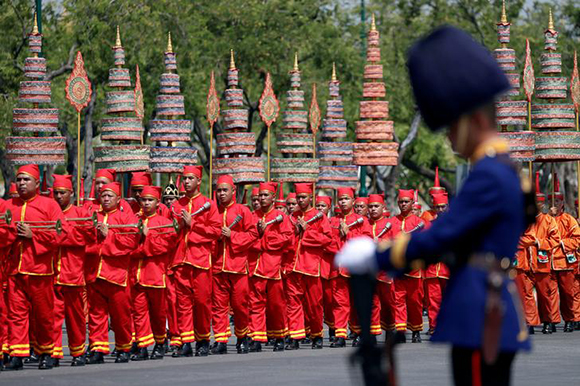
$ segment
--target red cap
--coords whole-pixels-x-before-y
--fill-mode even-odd
[[[19,174],[24,174],[28,175],[32,177],[36,180],[38,181],[40,178],[40,174],[38,165],[32,164],[27,164],[29,165],[24,165],[19,168],[17,172],[17,176]]]
[[[95,179],[101,178],[105,178],[109,180],[109,182],[115,182],[116,172],[114,169],[100,169],[98,170],[97,170],[95,175]]]
[[[260,188],[258,187],[253,187],[252,190],[251,194],[252,198],[254,196],[258,196],[259,194]]]
[[[297,195],[300,194],[306,194],[311,195],[313,192],[313,187],[311,183],[296,183],[295,186],[295,190]]]
[[[369,204],[374,203],[379,203],[384,205],[385,204],[384,197],[382,194],[370,194],[368,198],[368,202]]]
[[[406,190],[400,189],[398,195],[399,199],[402,198],[408,198],[412,200],[414,200],[414,190]]]
[[[18,194],[18,192],[17,188],[16,183],[12,182],[10,185],[9,190],[9,195]]]
[[[420,203],[416,202],[414,202],[412,206],[413,209],[422,209],[422,205]]]
[[[133,172],[132,174],[131,183],[131,187],[143,187],[148,185],[152,185],[152,180],[151,176],[149,172]]]
[[[344,195],[346,195],[351,198],[354,198],[354,189],[352,188],[338,188],[337,191],[337,197],[339,198]]]
[[[286,198],[286,201],[291,200],[297,201],[296,200],[296,193],[292,192],[290,194],[289,192]]]
[[[117,195],[118,196],[122,195],[121,194],[121,184],[118,182],[112,182],[102,186],[101,190],[101,194],[106,191],[111,191]]]
[[[148,185],[149,186],[144,186],[143,190],[141,194],[141,197],[146,197],[153,198],[159,200],[160,200],[162,192],[161,188],[156,186],[152,186]]]
[[[444,190],[446,189],[440,186],[439,175],[439,171],[438,167],[436,167],[435,174],[434,185],[433,187],[429,189],[429,194],[432,195],[439,193],[442,191],[446,191]]]
[[[234,180],[233,182],[233,177],[229,175],[220,175],[217,181],[217,185],[223,184],[227,184],[233,187],[235,187]]]
[[[433,205],[437,206],[440,205],[444,205],[448,204],[448,198],[447,194],[443,193],[433,194]]]
[[[72,179],[72,175],[62,175],[54,174],[53,176],[54,180],[53,185],[53,190],[66,190],[73,191]]]
[[[182,175],[185,176],[194,176],[201,179],[202,175],[203,167],[200,165],[186,165],[184,167]]]
[[[355,199],[355,203],[360,202],[364,203],[364,204],[368,205],[368,197],[358,197]]]
[[[541,202],[545,201],[545,195],[541,192],[540,185],[540,179],[539,175],[540,173],[541,172],[537,171],[535,177],[536,198],[536,200]]]
[[[274,194],[276,193],[276,187],[277,187],[276,183],[272,182],[264,182],[259,184],[259,191],[266,191],[270,192]]]
[[[330,196],[326,196],[320,195],[316,197],[316,203],[321,202],[325,202],[329,208],[332,204],[332,200]]]

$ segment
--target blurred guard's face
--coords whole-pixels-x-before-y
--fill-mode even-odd
[[[322,201],[318,201],[316,204],[316,209],[321,212],[322,212],[326,215],[328,215],[330,209],[326,202]]]
[[[354,202],[353,198],[348,195],[344,194],[338,198],[338,204],[340,208],[342,213],[346,215],[350,213],[353,207],[353,202]]]
[[[222,206],[226,206],[230,204],[232,200],[233,196],[233,188],[231,185],[227,184],[219,184],[218,186],[217,184],[216,196],[220,205]]]
[[[384,211],[384,205],[380,203],[369,203],[368,207],[369,213],[371,219],[376,221],[383,217]]]
[[[22,173],[17,175],[16,179],[16,183],[19,196],[21,198],[24,200],[30,199],[36,195],[36,192],[39,187],[39,182],[31,176],[27,174]]]
[[[302,211],[305,211],[309,209],[311,205],[311,201],[312,199],[310,195],[306,193],[301,193],[297,195],[297,199],[298,205]]]
[[[156,199],[152,197],[146,196],[148,197],[142,197],[139,199],[140,203],[142,209],[144,214],[147,216],[154,214],[157,210],[158,209],[159,201]]]
[[[141,196],[141,195],[143,188],[142,186],[132,186],[131,189],[131,193],[132,197],[138,201]]]
[[[254,195],[256,196],[251,196],[251,199],[252,207],[254,211],[260,209],[261,205],[261,200],[260,195]]]
[[[197,192],[199,184],[199,180],[196,176],[190,175],[184,175],[181,180],[183,184],[186,194],[192,195]]]
[[[58,189],[53,191],[53,193],[55,201],[58,203],[62,210],[66,209],[69,205],[71,201],[72,191],[71,191],[67,189]]]
[[[409,198],[405,197],[398,199],[398,204],[401,214],[405,214],[405,215],[410,213],[412,209],[412,205],[413,201]]]
[[[95,193],[95,197],[100,197],[100,194],[102,186],[111,182],[109,179],[102,177],[95,179],[95,183],[94,187]]]
[[[361,201],[357,201],[359,202],[355,202],[354,207],[354,212],[359,215],[363,216],[367,216],[368,212],[368,209],[367,204]]]
[[[259,197],[260,206],[263,212],[265,212],[269,211],[273,203],[274,193],[265,190],[260,192],[258,197]]]
[[[104,210],[108,212],[113,210],[116,209],[119,203],[120,199],[115,193],[109,190],[105,190],[101,195],[101,200],[100,202]]]
[[[168,207],[170,207],[177,199],[176,197],[168,196],[167,196],[163,198],[163,200],[164,204]]]
[[[441,204],[436,206],[435,205],[435,210],[438,215],[443,213],[447,211],[448,209],[448,205],[446,204]]]
[[[287,210],[289,214],[293,213],[297,208],[298,204],[296,200],[294,199],[287,199],[286,204]]]

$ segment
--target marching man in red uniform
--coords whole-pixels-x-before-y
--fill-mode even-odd
[[[102,210],[100,199],[100,193],[103,186],[110,183],[115,182],[116,176],[116,171],[113,169],[100,169],[96,171],[95,176],[93,182],[93,188],[94,200],[85,200],[84,206],[91,214],[98,211]],[[119,210],[123,212],[126,211],[130,213],[133,211],[132,207],[127,201],[120,197],[119,204]]]
[[[250,199],[252,211],[254,212],[259,209],[261,208],[259,193],[259,188],[255,186],[252,190]]]
[[[172,355],[175,357],[194,355],[190,342],[196,341],[195,356],[209,356],[209,341],[211,332],[212,308],[211,300],[212,292],[212,283],[211,260],[214,242],[221,236],[222,232],[221,220],[215,203],[201,194],[199,188],[202,176],[202,166],[184,166],[181,181],[185,190],[185,195],[172,205],[172,213],[180,222],[181,231],[179,244],[170,267],[173,271],[174,281],[176,286],[178,324],[183,346]]]
[[[257,259],[250,268],[250,335],[253,341],[253,351],[260,352],[262,343],[266,343],[268,338],[276,339],[273,351],[284,351],[284,339],[286,323],[286,302],[282,277],[282,261],[284,253],[293,241],[293,227],[288,217],[281,211],[274,208],[274,200],[277,186],[272,182],[260,183],[259,191],[261,204],[261,208],[254,212],[254,222],[257,228],[258,236],[255,247],[259,250]]]
[[[295,231],[296,239],[295,253],[292,263],[292,269],[287,278],[287,304],[290,341],[286,348],[291,350],[299,348],[299,340],[305,338],[306,334],[305,323],[310,327],[310,337],[312,341],[312,347],[316,349],[322,348],[323,320],[322,285],[320,279],[320,261],[325,248],[333,240],[329,221],[324,214],[318,215],[318,211],[312,206],[313,186],[309,183],[296,183],[295,187],[298,205],[298,209],[292,214],[296,225]]]
[[[69,351],[73,358],[71,366],[84,366],[86,362],[85,355],[86,349],[85,345],[86,337],[86,317],[85,313],[86,305],[84,293],[86,285],[84,271],[85,257],[85,250],[87,246],[95,241],[95,232],[91,221],[77,221],[67,222],[66,219],[73,218],[91,218],[85,208],[74,206],[71,199],[73,192],[72,175],[55,175],[53,185],[54,198],[62,210],[65,220],[66,233],[62,239],[58,255],[55,261],[55,299],[54,303],[55,323],[55,345],[53,356],[57,361],[63,357],[62,340],[62,323],[66,321]]]
[[[149,172],[134,172],[131,174],[130,191],[131,199],[129,200],[131,208],[134,214],[138,215],[141,210],[140,199],[141,193],[145,186],[149,186],[152,185],[152,181],[151,176]]]
[[[102,210],[98,211],[97,239],[95,244],[91,246],[91,259],[86,261],[87,266],[87,272],[89,311],[89,340],[91,352],[87,364],[99,364],[104,362],[104,355],[109,353],[109,316],[111,320],[111,327],[115,334],[115,345],[117,353],[116,363],[125,363],[129,361],[129,352],[132,340],[132,328],[130,295],[128,289],[128,273],[130,262],[130,255],[138,247],[139,235],[136,228],[137,218],[129,211],[122,212],[119,208],[119,204],[121,197],[121,186],[117,181],[101,186],[99,199]]]
[[[227,354],[227,341],[231,334],[229,316],[230,304],[233,311],[234,321],[234,331],[237,338],[237,352],[241,355],[249,352],[247,337],[249,330],[249,312],[248,255],[249,249],[258,237],[258,233],[253,221],[253,216],[246,206],[236,203],[234,198],[235,186],[233,179],[230,175],[223,175],[218,178],[216,190],[216,196],[218,203],[218,211],[222,221],[221,236],[218,240],[213,258],[213,325],[214,335],[217,345],[212,350],[212,354]]]
[[[11,358],[4,370],[19,370],[23,368],[23,358],[30,356],[29,329],[35,332],[36,343],[34,350],[40,356],[39,369],[51,369],[53,365],[52,355],[54,347],[54,313],[53,264],[60,241],[55,229],[36,229],[31,226],[55,226],[56,220],[63,221],[62,210],[53,199],[38,195],[40,175],[38,165],[24,165],[17,170],[16,183],[19,196],[7,202],[5,208],[12,212],[12,225],[6,235],[6,242],[12,246],[7,262],[6,271],[8,278],[8,342]],[[28,324],[34,314],[33,325]],[[26,221],[33,221],[39,223],[26,223]]]
[[[354,201],[354,213],[364,217],[368,217],[368,197],[357,197]]]
[[[176,230],[173,229],[171,220],[158,214],[161,197],[161,188],[153,186],[144,186],[140,193],[141,213],[140,219],[143,223],[143,235],[138,248],[132,255],[130,275],[131,287],[131,295],[135,332],[139,350],[130,360],[163,359],[165,353],[164,344],[166,336],[167,305],[166,301],[167,267],[170,260],[177,237]],[[147,347],[155,343],[150,357]]]

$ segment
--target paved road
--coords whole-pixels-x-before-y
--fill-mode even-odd
[[[161,361],[134,362],[127,364],[114,364],[112,358],[108,358],[106,364],[81,368],[70,368],[70,357],[65,357],[60,367],[49,371],[39,371],[33,365],[27,366],[24,371],[0,373],[0,384],[13,385],[80,385],[84,386],[99,385],[183,385],[201,382],[205,385],[241,385],[270,383],[281,386],[290,385],[342,386],[360,384],[360,378],[355,377],[347,363],[348,356],[353,352],[351,348],[343,349],[331,349],[327,347],[320,351],[304,348],[297,351],[280,353],[267,352],[237,355],[233,343],[229,348],[229,354],[204,358],[176,358],[167,357]],[[518,356],[515,366],[514,386],[577,385],[580,378],[580,331],[569,334],[561,333],[561,327],[557,334],[545,336],[537,333],[534,337],[534,349],[532,353]],[[449,351],[447,347],[427,343],[419,344],[408,343],[397,348],[400,382],[404,386],[417,385],[440,386],[451,384],[449,365]]]

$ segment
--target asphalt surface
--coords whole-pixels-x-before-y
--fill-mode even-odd
[[[70,367],[71,358],[67,356],[61,361],[61,367],[40,372],[34,364],[25,365],[24,371],[0,373],[0,385],[147,385],[189,385],[200,382],[205,385],[249,385],[253,384],[338,386],[362,384],[357,370],[353,370],[348,363],[349,356],[355,351],[351,348],[339,349],[330,349],[326,340],[324,350],[313,350],[306,346],[298,350],[279,353],[271,352],[271,347],[265,347],[263,353],[236,354],[234,340],[231,340],[228,355],[212,356],[201,358],[173,358],[166,356],[164,360],[115,364],[113,357],[107,357],[105,364],[74,368]],[[533,352],[518,356],[514,365],[513,386],[580,385],[580,331],[564,334],[560,325],[558,332],[549,336],[536,333],[533,337]],[[449,347],[427,343],[428,336],[423,336],[424,343],[399,345],[396,350],[399,380],[400,386],[423,385],[435,386],[451,385]]]

